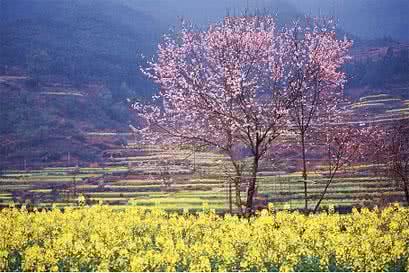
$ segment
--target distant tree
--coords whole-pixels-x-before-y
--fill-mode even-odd
[[[384,137],[384,141],[383,150],[380,149],[382,157],[382,161],[385,165],[385,174],[395,182],[399,189],[403,191],[406,201],[409,205],[409,124],[407,119],[403,119],[395,122],[392,127],[385,131]]]
[[[398,59],[401,60],[401,61],[397,67],[398,71],[404,71],[409,72],[409,49],[407,48],[405,48],[401,50],[399,54]]]
[[[34,50],[30,52],[30,53],[27,57],[27,66],[31,77],[35,84],[37,84],[41,76],[43,76],[51,72],[49,70],[51,59],[47,51],[38,49],[39,50]]]
[[[123,100],[127,98],[130,98],[134,96],[134,94],[132,90],[130,88],[127,83],[123,81],[120,86],[119,91],[118,97],[122,99]]]
[[[173,178],[171,174],[171,169],[172,161],[168,159],[165,159],[161,160],[158,170],[159,170],[159,177],[162,184],[166,189],[170,189],[173,183]]]
[[[316,34],[316,28],[304,30],[302,38],[294,34],[300,30],[298,25],[279,31],[272,16],[237,16],[226,17],[222,23],[212,25],[205,31],[199,31],[185,23],[175,37],[167,36],[159,46],[158,59],[149,63],[149,68],[143,71],[159,85],[160,91],[156,99],[156,104],[135,103],[134,106],[142,124],[141,132],[149,142],[188,143],[206,145],[227,155],[236,171],[238,178],[235,182],[236,195],[239,196],[241,187],[241,159],[234,154],[237,148],[248,150],[252,158],[250,178],[247,184],[247,192],[245,210],[248,215],[254,210],[253,202],[256,190],[257,177],[260,161],[264,159],[281,134],[287,130],[289,122],[288,113],[300,95],[300,67],[309,62],[323,62],[321,69],[330,75],[343,56],[334,56],[333,51],[339,52],[339,47],[350,42],[337,43],[334,33],[320,29],[321,34]],[[297,51],[298,39],[310,41],[312,45],[319,44],[331,57],[327,58],[321,53],[311,57],[311,51]],[[240,206],[242,200],[236,200]]]

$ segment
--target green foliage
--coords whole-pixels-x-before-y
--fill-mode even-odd
[[[299,262],[295,267],[294,271],[299,272],[317,272],[321,271],[320,268],[320,259],[319,257],[311,256],[313,257],[307,256],[305,257],[301,257],[300,261]]]

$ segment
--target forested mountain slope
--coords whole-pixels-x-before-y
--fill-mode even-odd
[[[127,7],[116,1],[78,0],[66,0],[62,1],[48,0],[1,0],[1,18],[0,23],[1,39],[0,50],[1,48],[0,68],[5,72],[12,73],[13,69],[22,70],[33,77],[56,76],[62,76],[64,80],[76,83],[81,83],[93,81],[102,81],[113,89],[118,88],[123,81],[132,86],[138,86],[139,92],[148,92],[152,87],[140,74],[136,73],[141,61],[140,54],[153,55],[154,44],[158,42],[160,35],[158,24],[151,16],[144,13]],[[125,94],[119,94],[116,89],[113,96],[120,96]]]

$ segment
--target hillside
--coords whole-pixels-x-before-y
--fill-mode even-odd
[[[115,1],[82,1],[78,0],[66,1],[40,0],[2,0],[0,27],[1,34],[0,53],[0,72],[7,74],[19,71],[23,73],[27,73],[34,78],[41,78],[58,75],[66,81],[80,83],[98,81],[108,84],[111,89],[118,89],[123,81],[133,87],[138,87],[138,93],[148,92],[153,86],[137,72],[141,59],[140,54],[152,55],[154,47],[160,36],[157,23],[152,17],[142,12],[128,8]],[[118,94],[118,90],[112,90],[115,96],[120,97],[127,94]],[[149,31],[145,30],[148,25]]]
[[[0,76],[0,121],[0,168],[7,166],[8,167],[20,168],[27,164],[31,166],[36,165],[40,166],[47,165],[90,162],[101,160],[101,152],[114,144],[118,145],[122,143],[121,138],[114,136],[100,140],[88,136],[87,132],[104,131],[125,131],[130,118],[126,102],[113,103],[109,90],[102,85],[94,84],[83,85],[79,88],[69,84],[63,84],[56,82],[43,82],[33,87],[31,78],[26,77]]]
[[[348,79],[346,90],[347,94],[356,99],[362,96],[373,95],[384,93],[408,99],[409,97],[409,44],[405,43],[401,43],[388,39],[382,39],[373,41],[362,41],[352,49],[351,53],[352,59],[345,67]]]
[[[160,35],[158,24],[151,16],[137,10],[128,8],[117,1],[76,0],[66,1],[42,0],[1,0],[0,5],[0,94],[2,98],[0,104],[0,166],[21,167],[25,164],[60,164],[69,160],[73,162],[91,162],[100,160],[102,151],[114,142],[123,143],[119,137],[106,137],[102,140],[94,136],[90,137],[87,132],[126,131],[131,118],[126,98],[151,94],[154,85],[138,72],[141,61],[141,54],[152,55]]]

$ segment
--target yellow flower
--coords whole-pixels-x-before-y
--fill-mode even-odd
[[[282,211],[275,213],[270,210],[261,211],[258,216],[248,219],[228,215],[223,217],[217,215],[210,210],[196,214],[169,214],[157,208],[150,210],[132,206],[122,211],[116,211],[111,207],[98,205],[93,207],[67,208],[63,213],[59,210],[29,212],[25,209],[7,208],[0,212],[0,271],[20,270],[33,271],[207,271],[215,270],[224,271],[271,271],[275,270],[290,271],[305,267],[327,271],[331,267],[340,270],[367,271],[382,271],[392,266],[402,267],[409,254],[409,209],[395,205],[383,210],[354,210],[350,215],[322,214],[308,216],[295,212]]]

